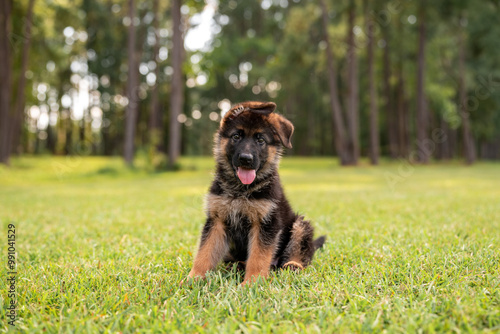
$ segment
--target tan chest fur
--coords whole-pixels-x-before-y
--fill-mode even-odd
[[[270,200],[252,200],[245,198],[234,198],[223,196],[208,194],[206,198],[206,209],[208,214],[212,217],[224,220],[230,219],[231,221],[236,222],[239,217],[246,216],[252,224],[257,224],[268,217],[271,212],[276,208],[276,203]]]

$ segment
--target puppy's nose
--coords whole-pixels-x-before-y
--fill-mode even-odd
[[[248,165],[252,163],[253,161],[253,155],[248,153],[241,153],[239,156],[239,160],[241,164],[246,165]]]

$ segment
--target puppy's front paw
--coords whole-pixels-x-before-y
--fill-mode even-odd
[[[260,280],[266,280],[266,279],[268,275],[266,274],[256,274],[252,275],[246,275],[244,281],[239,285],[244,286],[250,286],[256,283]]]
[[[183,285],[189,283],[189,284],[193,282],[201,279],[205,279],[205,275],[199,274],[197,274],[191,270],[187,277],[181,281],[180,285],[182,286]]]
[[[253,284],[257,279],[259,277],[252,276],[252,277],[245,279],[244,280],[244,281],[239,285],[243,287],[245,286],[249,286]]]

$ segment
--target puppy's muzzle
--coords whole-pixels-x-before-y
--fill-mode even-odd
[[[240,163],[242,167],[251,167],[253,164],[253,155],[248,153],[241,153],[238,158],[239,162]]]

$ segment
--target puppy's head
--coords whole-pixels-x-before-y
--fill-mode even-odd
[[[276,106],[273,102],[245,102],[236,105],[223,116],[218,133],[219,139],[219,148],[218,159],[224,159],[241,183],[247,185],[252,184],[259,175],[264,176],[278,164],[282,145],[291,149],[291,138],[294,128],[291,122],[279,114],[274,113]]]

